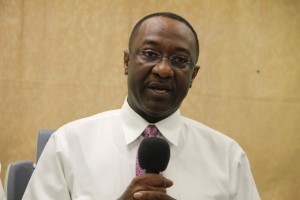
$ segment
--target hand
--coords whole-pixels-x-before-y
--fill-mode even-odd
[[[134,200],[132,199],[139,200],[175,200],[175,199],[168,195],[167,196],[166,188],[170,188],[173,184],[174,183],[170,180],[160,175],[156,174],[143,174],[145,175],[138,176],[133,179],[128,187],[121,197],[117,200]]]

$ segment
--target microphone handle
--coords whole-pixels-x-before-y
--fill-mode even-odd
[[[153,169],[146,169],[144,170],[146,174],[151,173],[155,174],[159,174],[160,172],[160,171]]]

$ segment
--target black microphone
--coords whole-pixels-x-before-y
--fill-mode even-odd
[[[170,149],[169,145],[167,141],[161,138],[157,137],[147,137],[149,138],[144,138],[141,143],[138,150],[138,160],[141,168],[145,170],[145,173],[153,173],[158,174],[163,171],[167,168],[170,157]]]

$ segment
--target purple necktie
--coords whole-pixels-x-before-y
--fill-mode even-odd
[[[159,132],[156,126],[154,125],[148,125],[145,130],[144,129],[142,136],[143,134],[144,138],[151,137],[155,137],[157,136]],[[139,176],[144,174],[144,170],[140,168],[140,167],[137,157],[136,159],[136,176]]]

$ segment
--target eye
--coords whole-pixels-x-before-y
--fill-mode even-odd
[[[146,59],[151,60],[155,60],[161,57],[159,53],[155,51],[151,50],[144,50],[140,52],[140,56],[141,55]]]
[[[190,62],[188,58],[181,56],[171,56],[170,59],[170,61],[175,63],[182,64],[189,64]]]

